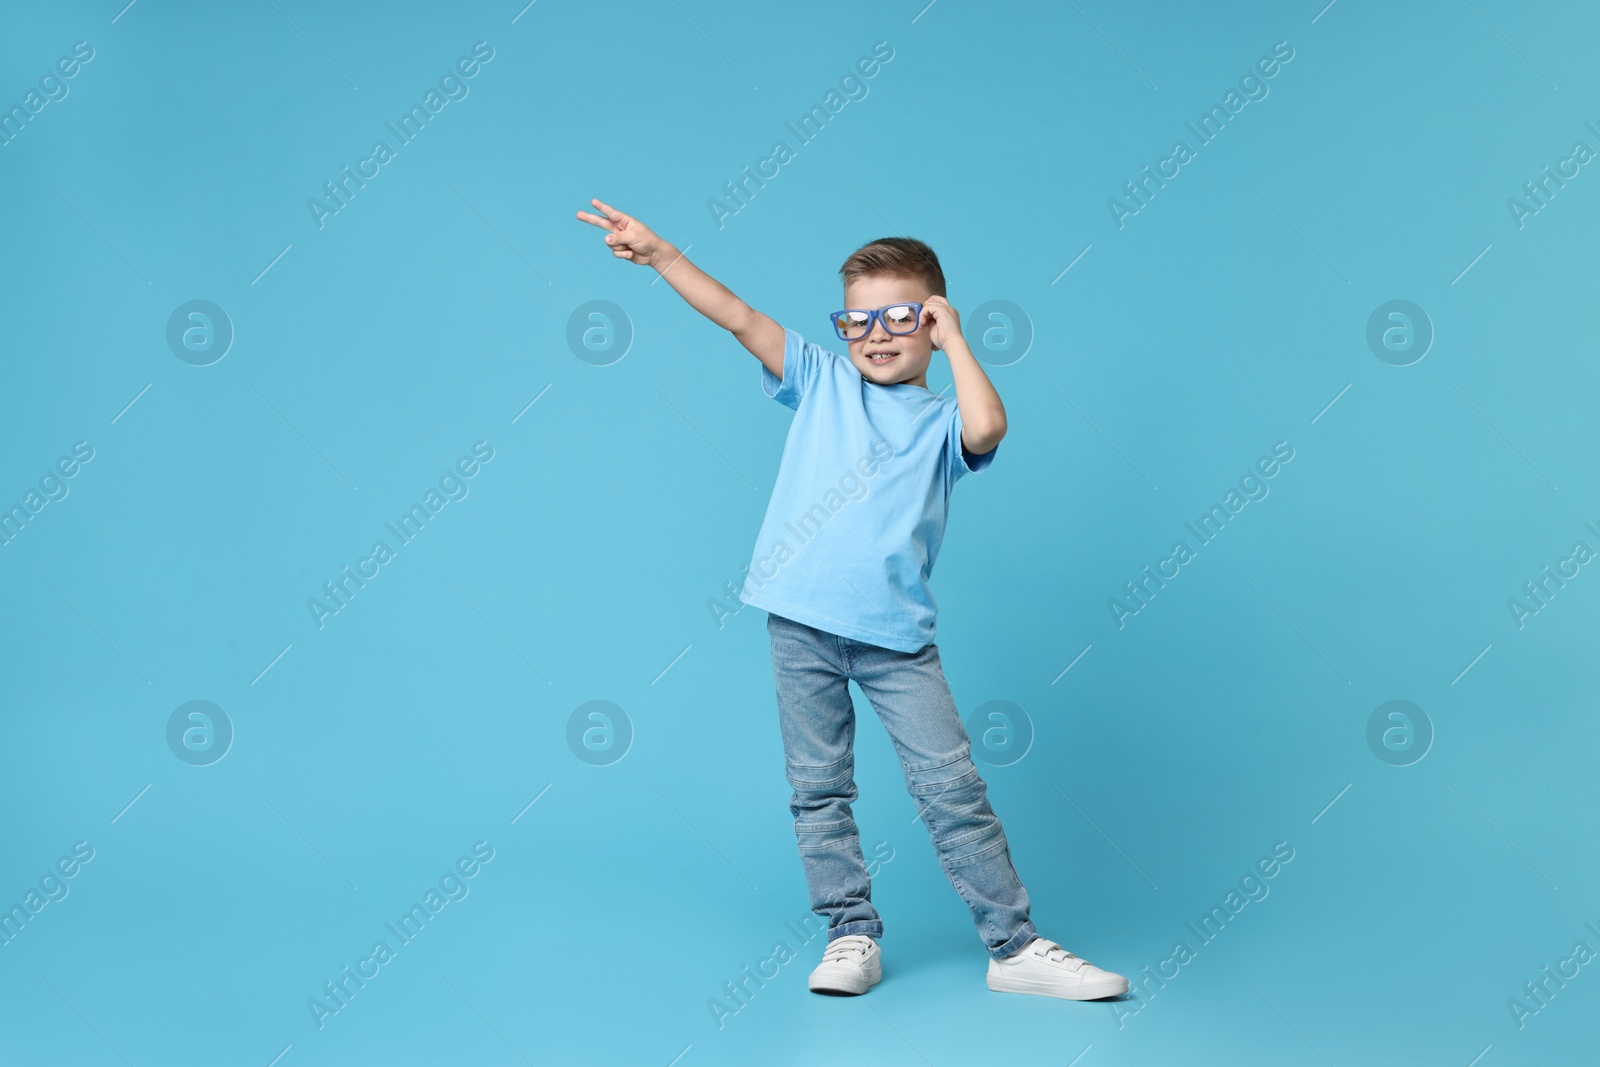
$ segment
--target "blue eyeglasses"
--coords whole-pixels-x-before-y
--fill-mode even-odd
[[[924,305],[920,302],[891,305],[877,309],[846,309],[834,312],[830,317],[839,339],[850,341],[865,338],[871,331],[874,320],[881,322],[885,330],[892,335],[902,335],[914,333],[920,325],[920,313]]]

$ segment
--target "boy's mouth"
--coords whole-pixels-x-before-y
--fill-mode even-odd
[[[880,366],[885,365],[899,354],[891,350],[881,349],[876,350],[868,350],[864,354],[874,366]]]

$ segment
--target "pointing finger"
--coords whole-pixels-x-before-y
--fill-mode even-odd
[[[580,211],[575,214],[577,218],[590,224],[609,230],[615,230],[615,225],[608,220],[587,212]]]

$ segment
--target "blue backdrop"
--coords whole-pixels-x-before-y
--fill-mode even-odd
[[[976,4],[955,0],[755,8],[716,0],[346,5],[99,0],[14,9],[0,37],[0,185],[7,207],[0,273],[0,595],[5,599],[0,1061],[31,1064],[974,1063],[1033,1054],[1061,1063],[1577,1063],[1600,992],[1600,873],[1593,837],[1599,524],[1594,242],[1600,217],[1600,19],[1582,3]],[[595,195],[641,218],[754,306],[822,341],[847,253],[895,232],[929,240],[1010,422],[993,467],[960,483],[935,581],[942,657],[1043,934],[1135,982],[1120,1002],[1082,1003],[989,993],[982,942],[935,860],[882,727],[861,699],[857,813],[885,922],[886,980],[863,999],[812,997],[804,978],[821,953],[793,840],[763,613],[734,608],[792,414],[762,394],[757,361],[574,216]]]

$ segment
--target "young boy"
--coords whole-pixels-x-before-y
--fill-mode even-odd
[[[986,983],[991,990],[1087,1000],[1123,994],[1129,983],[1038,936],[1029,916],[1030,900],[1011,863],[1006,837],[970,755],[970,742],[942,673],[935,637],[936,604],[926,584],[943,539],[951,487],[962,475],[987,468],[1007,427],[1001,401],[964,341],[936,256],[925,243],[909,238],[877,239],[853,253],[841,268],[845,309],[832,314],[835,336],[848,343],[848,359],[818,346],[747,305],[646,226],[596,199],[578,218],[606,231],[605,241],[615,257],[656,269],[692,307],[729,332],[761,362],[763,391],[796,411],[741,600],[766,611],[797,842],[814,912],[829,919],[828,945],[808,984],[813,992],[861,995],[881,979],[881,926],[852,813],[854,710],[846,683],[853,678],[870,701],[896,747],[906,779],[948,878],[969,909],[990,956]],[[926,389],[926,371],[934,348],[949,358],[956,395],[953,400]]]

